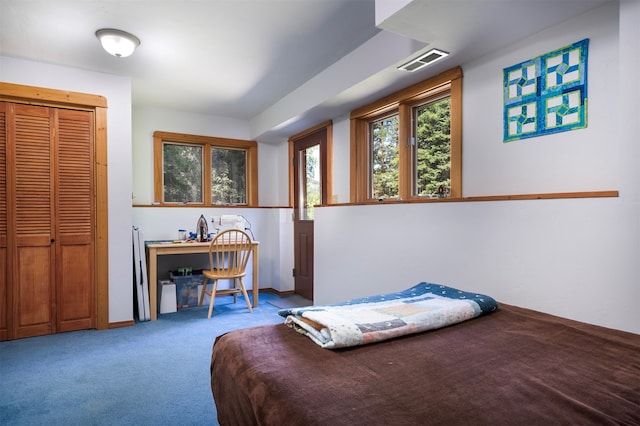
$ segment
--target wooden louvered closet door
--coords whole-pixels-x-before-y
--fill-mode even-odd
[[[91,112],[68,110],[28,105],[6,104],[6,173],[7,261],[6,310],[8,338],[19,338],[95,327],[94,253],[93,150],[93,117]]]
[[[61,109],[57,111],[57,127],[58,131],[56,179],[57,197],[56,246],[57,319],[59,332],[95,328],[94,244],[94,220],[93,133],[93,113],[86,111],[74,111]]]
[[[53,112],[50,108],[26,105],[10,105],[8,117],[7,176],[9,243],[9,260],[11,264],[9,274],[12,278],[13,308],[13,322],[14,338],[19,338],[54,333],[55,329],[54,268],[54,252],[52,242],[54,238],[53,220],[55,215],[53,200],[53,159],[51,147],[54,134],[52,126]]]
[[[9,299],[7,291],[8,274],[7,265],[7,200],[6,147],[6,114],[7,104],[0,102],[0,342],[9,339],[9,328],[10,308]]]

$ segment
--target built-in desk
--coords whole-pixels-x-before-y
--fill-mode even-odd
[[[145,244],[147,257],[149,290],[150,318],[152,321],[157,319],[157,260],[158,256],[180,254],[208,253],[210,244],[209,242],[170,243],[157,243],[153,243]],[[252,255],[253,277],[252,283],[253,307],[258,307],[259,290],[258,277],[258,255],[259,241],[252,241]]]

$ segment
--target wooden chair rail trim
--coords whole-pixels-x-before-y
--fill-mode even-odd
[[[316,207],[344,206],[357,205],[394,204],[427,203],[452,202],[500,201],[517,200],[561,199],[576,198],[614,198],[619,197],[619,191],[615,190],[608,190],[604,191],[571,192],[557,193],[522,194],[512,195],[479,196],[455,198],[435,199],[426,198],[422,199],[398,200],[397,199],[380,201],[371,200],[366,202],[356,203],[336,203],[316,205]],[[232,206],[204,206],[208,208],[239,208],[262,209],[280,209],[293,208],[290,206],[258,206],[234,205]],[[133,207],[148,208],[148,207],[167,208],[178,208],[201,207],[200,205],[196,206],[190,205],[165,205],[143,204],[134,204]]]
[[[440,199],[430,199],[432,198],[402,200],[392,199],[380,201],[370,200],[366,202],[333,204],[331,206],[369,205],[384,204],[404,204],[427,203],[458,202],[498,201],[523,200],[565,199],[586,198],[614,198],[619,197],[619,191],[615,190],[608,190],[604,191],[569,192],[557,193],[542,193],[526,194],[506,195],[484,196],[460,197],[452,197]],[[315,207],[327,207],[330,205],[319,205]]]

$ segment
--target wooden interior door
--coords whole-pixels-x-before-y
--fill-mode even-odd
[[[20,104],[0,103],[0,340],[28,337],[96,327],[95,269],[94,113],[90,111],[70,110]]]
[[[314,252],[314,205],[326,204],[327,200],[327,128],[325,127],[301,138],[293,140],[294,164],[294,264],[294,285],[296,293],[308,299],[313,300]]]
[[[13,308],[13,338],[18,338],[55,333],[55,284],[54,267],[55,263],[53,219],[56,215],[54,203],[54,157],[51,145],[54,139],[53,122],[53,109],[36,106],[9,104],[7,154],[8,158],[7,189],[8,203],[14,207],[8,210],[9,238],[9,259],[11,259]]]
[[[94,241],[94,168],[93,113],[88,111],[80,111],[57,109],[56,114],[57,141],[55,141],[56,151],[56,220],[55,224],[56,296],[57,331],[61,332],[95,328]]]

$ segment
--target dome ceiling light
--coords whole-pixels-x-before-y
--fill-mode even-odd
[[[100,29],[95,33],[100,41],[103,48],[110,54],[117,57],[129,57],[140,44],[140,40],[132,34],[116,29]]]

